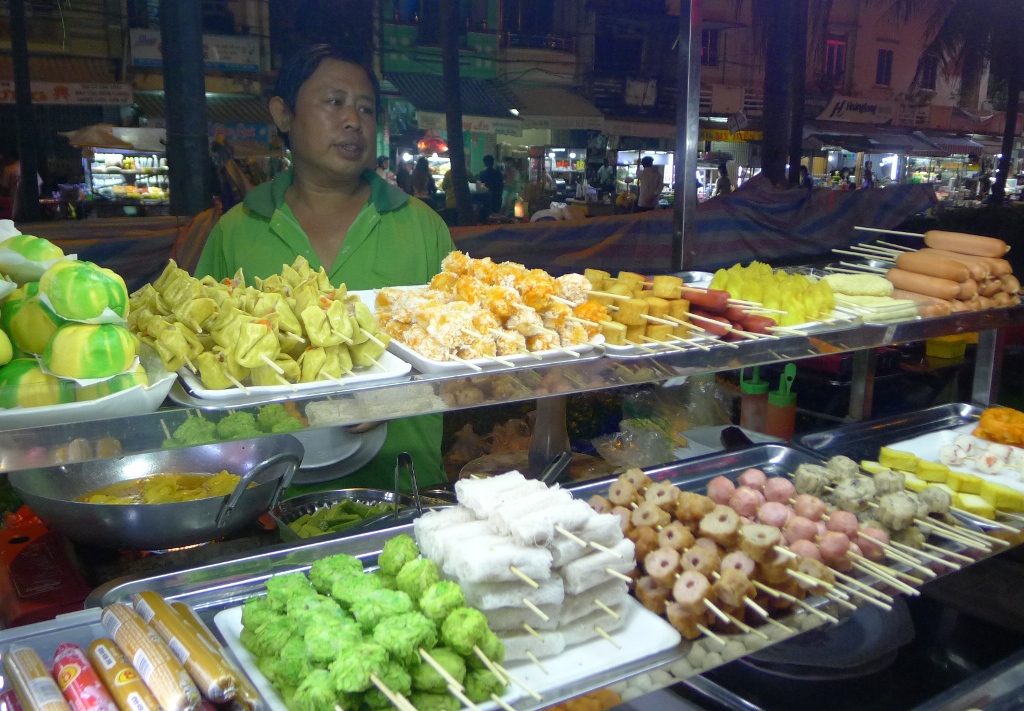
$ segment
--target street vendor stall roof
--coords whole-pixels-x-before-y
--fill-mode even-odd
[[[516,108],[514,97],[493,81],[468,78],[460,78],[460,88],[461,108],[464,115],[498,118],[514,120],[515,116],[510,109]],[[443,80],[441,75],[398,72],[388,72],[385,77],[418,111],[444,114],[446,110]]]
[[[513,108],[523,121],[523,128],[530,129],[577,130],[603,130],[604,116],[593,104],[581,96],[565,88],[554,86],[537,86],[509,84],[508,88],[516,102]]]
[[[75,147],[163,153],[166,149],[166,130],[161,128],[118,127],[108,124],[97,124],[73,131],[60,133]]]
[[[932,156],[945,154],[940,148],[926,139],[923,135],[904,128],[879,126],[870,124],[816,120],[807,122],[804,127],[804,139],[817,139],[822,147],[835,146],[853,153],[899,153],[907,155]]]
[[[269,124],[273,122],[269,112],[267,98],[250,95],[207,95],[206,100],[208,121],[212,123],[248,123]],[[163,92],[135,92],[135,102],[141,112],[151,119],[166,117],[165,100]]]
[[[925,130],[919,132],[930,142],[949,155],[965,155],[972,154],[976,155],[984,152],[985,148],[983,144],[976,141],[968,137],[934,131]]]

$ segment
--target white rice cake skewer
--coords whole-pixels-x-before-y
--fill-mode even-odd
[[[624,539],[619,518],[611,514],[598,514],[594,513],[586,522],[582,528],[576,531],[572,531],[576,537],[584,541],[607,547],[611,547]],[[560,568],[593,552],[594,548],[588,545],[583,547],[576,541],[564,535],[556,535],[548,545],[553,557],[553,564],[554,568]]]
[[[597,637],[601,636],[596,628],[600,627],[604,632],[609,633],[623,625],[628,614],[628,607],[624,602],[610,607],[619,615],[617,619],[600,610],[587,615],[567,625],[561,626],[557,629],[563,636],[567,646],[583,643]]]
[[[546,658],[556,656],[564,650],[566,645],[564,636],[558,632],[548,632],[542,635],[542,640],[526,632],[518,634],[508,635],[497,634],[505,647],[505,657],[504,661],[506,665],[511,662],[529,660],[528,652],[539,658]]]
[[[565,598],[563,581],[560,577],[554,576],[547,580],[539,581],[539,588],[534,588],[526,583],[518,580],[512,583],[462,583],[463,589],[468,605],[482,611],[523,605],[523,599],[542,607],[546,605],[560,606]]]
[[[495,510],[488,518],[493,532],[500,535],[510,535],[512,526],[518,519],[542,510],[566,504],[573,500],[571,494],[566,490],[556,487],[537,492],[507,503]]]
[[[467,508],[460,506],[443,508],[425,513],[414,521],[414,535],[418,545],[425,556],[434,560],[434,556],[427,552],[435,549],[438,534],[453,526],[477,520],[475,514]]]
[[[452,553],[468,541],[481,537],[490,536],[489,525],[487,521],[478,519],[451,527],[438,533],[435,538],[435,547],[431,552],[437,555],[427,555],[427,551],[421,547],[421,551],[425,556],[430,558],[442,568],[446,560],[451,557]]]
[[[483,611],[491,630],[496,632],[511,631],[522,631],[524,623],[536,630],[542,632],[555,630],[560,623],[559,612],[559,606],[554,604],[536,606],[550,618],[546,622],[533,610],[525,606],[515,607],[505,607],[493,610],[487,610]]]
[[[560,571],[565,584],[566,592],[571,595],[577,595],[615,577],[606,572],[610,569],[623,574],[633,571],[635,567],[633,541],[624,539],[610,549],[611,553],[600,551],[594,552],[567,565]]]
[[[556,536],[566,537],[555,531],[556,527],[561,527],[571,532],[581,529],[590,517],[596,515],[593,509],[584,501],[572,499],[566,503],[535,510],[511,521],[510,534],[518,544],[532,546],[547,546]]]
[[[477,479],[468,478],[459,480],[454,487],[459,503],[471,509],[479,515],[484,516],[478,510],[485,502],[492,501],[503,493],[522,486],[528,481],[519,471],[512,471],[505,474],[493,477]]]
[[[527,496],[539,493],[547,490],[547,486],[536,480],[528,480],[523,483],[511,488],[503,490],[492,495],[482,494],[475,492],[469,500],[474,504],[470,507],[479,518],[487,519],[502,507],[510,503],[521,499]]]
[[[566,596],[560,610],[561,614],[559,625],[567,625],[595,611],[600,611],[607,617],[611,618],[607,613],[600,609],[595,601],[599,601],[603,604],[614,609],[628,598],[628,586],[624,581],[614,578],[576,595]]]
[[[519,581],[520,577],[511,571],[512,566],[536,582],[551,579],[552,554],[545,549],[520,546],[503,536],[483,536],[475,539],[464,541],[463,545],[453,549],[444,564],[444,573],[460,583],[505,582]]]

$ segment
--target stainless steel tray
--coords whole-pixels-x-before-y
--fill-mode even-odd
[[[381,489],[359,488],[350,488],[309,493],[284,500],[269,513],[277,525],[283,541],[298,541],[309,540],[301,537],[289,527],[291,523],[303,516],[347,500],[370,506],[384,502],[394,504],[395,500],[395,492]],[[415,506],[414,496],[402,494],[398,500],[398,510],[377,515],[366,519],[338,533],[340,535],[351,535],[356,533],[384,529],[394,527],[403,510]],[[425,507],[438,507],[454,505],[454,501],[448,501],[437,498],[420,496],[421,504]]]
[[[961,403],[938,406],[915,412],[882,419],[859,422],[820,432],[801,436],[792,441],[794,446],[805,451],[812,452],[825,459],[841,453],[857,461],[865,459],[876,460],[880,447],[936,431],[958,427],[976,420],[985,409],[980,407]]]

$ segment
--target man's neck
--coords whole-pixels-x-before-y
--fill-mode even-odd
[[[293,183],[289,188],[287,196],[289,203],[312,211],[323,213],[343,212],[350,209],[354,201],[361,204],[366,202],[370,188],[369,184],[363,180],[361,176],[350,179],[324,178],[308,171],[295,170]]]

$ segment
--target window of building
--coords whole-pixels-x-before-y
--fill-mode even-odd
[[[715,29],[702,30],[701,64],[707,66],[718,66],[718,48],[719,30]]]
[[[440,41],[440,35],[439,0],[419,0],[419,8],[417,42],[422,45],[437,45]]]
[[[891,86],[893,60],[895,56],[893,50],[885,49],[879,49],[878,54],[875,84],[881,86]]]
[[[415,24],[419,21],[420,0],[394,0],[394,16],[393,18],[396,23],[407,24]]]
[[[847,47],[847,41],[845,37],[832,36],[827,39],[825,61],[825,75],[836,81],[842,81],[845,74],[845,63]]]
[[[932,56],[926,56],[921,61],[919,86],[922,89],[935,91],[936,87],[939,63],[938,57]]]
[[[461,17],[463,24],[468,31],[488,31],[488,3],[484,0],[463,0],[462,4]]]
[[[554,20],[554,3],[550,0],[505,0],[503,5],[504,27],[511,34],[533,36],[547,36],[555,33]]]

